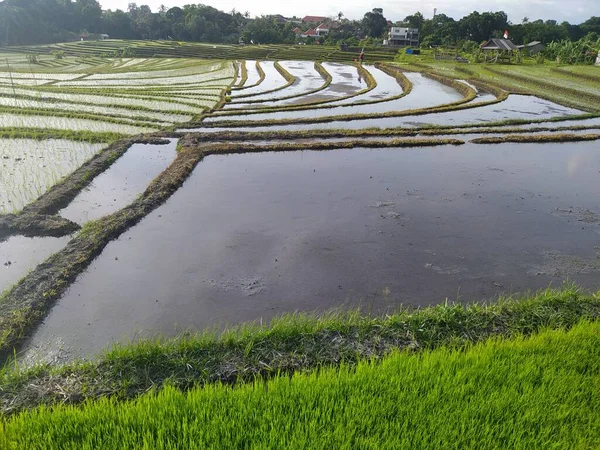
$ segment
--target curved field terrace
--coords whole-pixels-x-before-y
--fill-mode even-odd
[[[28,362],[62,362],[77,358],[95,358],[113,343],[224,327],[243,322],[268,320],[283,313],[357,308],[373,315],[396,311],[401,305],[415,307],[439,304],[447,300],[465,302],[542,289],[569,280],[588,290],[596,289],[599,271],[600,201],[597,194],[600,152],[599,92],[583,82],[580,88],[568,73],[556,71],[543,82],[556,84],[556,90],[541,89],[534,76],[510,67],[500,76],[494,68],[396,64],[383,57],[358,66],[346,53],[312,49],[272,49],[266,54],[247,48],[135,43],[136,57],[97,56],[91,43],[60,44],[66,56],[59,64],[49,54],[54,47],[40,47],[39,64],[32,66],[23,53],[12,53],[6,68],[0,68],[0,292],[0,349],[6,357],[14,351]],[[117,40],[96,45],[119,50]]]

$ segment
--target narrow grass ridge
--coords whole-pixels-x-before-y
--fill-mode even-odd
[[[493,340],[476,345],[463,352],[443,348],[417,355],[395,352],[378,363],[362,360],[356,367],[345,365],[338,369],[328,368],[315,373],[289,377],[281,375],[272,380],[231,387],[217,385],[200,388],[184,393],[172,387],[145,395],[132,402],[122,403],[107,399],[85,404],[82,408],[62,405],[51,409],[43,408],[2,421],[2,440],[13,448],[44,449],[84,449],[173,448],[200,449],[212,448],[311,449],[346,448],[399,449],[466,449],[597,448],[600,444],[600,431],[598,381],[600,374],[600,325],[583,323],[569,331],[549,330],[528,338],[517,337],[511,340]]]
[[[153,181],[142,195],[131,204],[117,212],[96,221],[89,222],[64,248],[50,257],[0,297],[0,358],[4,359],[12,353],[14,348],[26,335],[46,314],[49,309],[75,279],[100,253],[109,242],[117,237],[159,206],[174,193],[187,178],[203,155],[197,151],[182,149],[173,163]],[[52,190],[28,208],[39,213],[57,207],[68,197],[74,196],[83,186],[76,184],[77,178],[71,178],[64,193],[60,189]],[[125,149],[113,148],[105,160],[99,161],[97,165],[109,164],[111,159],[116,159],[121,151]]]
[[[570,142],[589,141],[600,140],[600,133],[586,134],[573,134],[561,133],[563,134],[541,135],[513,135],[497,136],[476,138],[470,141],[471,143],[480,144],[518,143],[538,143],[561,142]]]
[[[343,363],[352,365],[363,359],[378,359],[397,349],[418,351],[448,346],[460,348],[496,336],[510,337],[534,334],[544,329],[569,329],[582,319],[594,321],[600,319],[600,295],[585,295],[574,286],[566,286],[560,290],[547,290],[534,295],[517,298],[500,298],[496,302],[465,305],[449,303],[413,311],[403,310],[381,317],[369,317],[356,312],[332,312],[321,315],[293,314],[274,319],[269,325],[247,324],[222,333],[211,332],[169,340],[144,341],[134,344],[116,347],[94,362],[76,363],[63,367],[42,366],[14,371],[15,364],[7,364],[0,380],[0,406],[6,414],[43,404],[74,403],[107,396],[123,399],[136,397],[153,387],[159,388],[167,384],[186,390],[209,383],[221,382],[228,384],[254,380],[255,376],[272,377],[284,373],[300,372]]]
[[[597,105],[600,100],[600,94],[596,95],[586,92],[552,83],[546,82],[536,78],[516,74],[512,72],[502,71],[489,67],[485,67],[485,70],[497,75],[522,82],[532,86],[536,88],[535,95],[565,106],[589,112],[598,112],[598,107],[592,107],[588,105],[591,99]],[[580,98],[586,101],[578,102],[562,98],[558,98],[553,94],[558,92],[576,98]],[[527,94],[533,95],[531,92]]]
[[[460,126],[442,127],[391,128],[381,129],[377,128],[363,129],[342,129],[332,130],[324,129],[289,131],[285,130],[252,132],[226,131],[211,133],[175,133],[182,137],[181,146],[193,146],[202,143],[225,141],[242,141],[301,140],[314,139],[353,138],[380,137],[389,137],[396,136],[400,137],[433,136],[474,134],[503,134],[508,133],[515,134],[519,133],[524,134],[548,132],[599,130],[600,125],[578,125],[555,127],[541,126],[526,128],[499,126],[488,126],[484,127],[469,124]]]
[[[330,74],[324,69],[320,63],[316,62],[314,64],[315,69],[324,79],[324,83],[315,89],[281,97],[274,97],[270,99],[256,100],[249,100],[241,102],[240,103],[252,105],[254,104],[258,104],[258,106],[251,106],[233,110],[239,114],[244,114],[252,112],[259,109],[261,113],[264,113],[267,108],[263,106],[261,108],[260,104],[292,99],[301,97],[319,92],[327,88],[331,84],[332,78]],[[287,110],[284,106],[281,110]],[[279,109],[278,107],[273,109]]]
[[[466,142],[458,139],[440,139],[425,138],[421,139],[396,139],[381,141],[372,141],[354,140],[327,142],[323,141],[313,142],[303,142],[281,143],[262,145],[251,145],[243,143],[225,143],[211,145],[202,149],[204,156],[219,154],[277,152],[293,151],[324,150],[330,150],[354,148],[358,147],[379,148],[400,148],[429,147],[447,145],[462,145]]]
[[[198,126],[209,128],[227,128],[256,127],[299,124],[308,124],[325,123],[339,121],[348,121],[383,118],[390,117],[398,117],[415,116],[482,107],[490,104],[494,104],[503,100],[496,98],[490,101],[475,103],[471,101],[476,97],[476,92],[468,86],[455,80],[451,80],[444,77],[440,77],[446,79],[446,83],[450,85],[456,83],[463,92],[468,92],[469,96],[457,101],[443,105],[433,107],[381,112],[377,113],[367,113],[314,117],[303,117],[291,119],[277,119],[246,121],[225,120],[210,122],[200,122]],[[380,99],[367,103],[379,103],[392,100],[392,97],[387,99]],[[336,107],[332,105],[324,105],[319,108]],[[218,114],[218,117],[237,114]],[[396,98],[399,98],[407,94],[405,92]],[[266,112],[264,111],[257,111],[256,114]]]
[[[560,68],[550,68],[551,71],[562,75],[574,78],[579,79],[600,83],[600,76],[595,76],[590,74],[586,74],[574,72]]]
[[[118,133],[109,132],[78,131],[59,129],[51,129],[23,128],[0,128],[0,138],[19,139],[32,139],[36,140],[59,139],[67,139],[72,141],[76,141],[94,143],[111,143],[118,140],[127,138],[126,136]]]
[[[286,70],[276,61],[274,63],[274,67],[282,76],[288,83],[273,89],[256,93],[250,94],[235,95],[234,97],[228,97],[229,101],[252,97],[258,95],[260,95],[277,92],[287,88],[294,84],[297,79]],[[269,101],[268,99],[264,101]]]
[[[256,61],[255,65],[258,73],[259,73],[259,78],[257,82],[251,85],[236,86],[232,87],[232,90],[241,90],[250,88],[255,87],[261,84],[264,80],[266,76],[265,72],[264,71],[260,65],[260,61]]]
[[[296,111],[322,109],[329,109],[338,107],[337,102],[360,96],[372,91],[377,85],[376,81],[370,72],[367,71],[364,67],[359,65],[356,69],[360,75],[367,83],[367,87],[349,95],[337,98],[329,99],[324,99],[298,105],[290,105],[278,107],[265,107],[258,110],[244,110],[244,114],[260,114],[285,111]],[[238,110],[228,110],[224,111],[216,111],[209,115],[212,117],[220,117],[232,115],[239,115]],[[364,100],[355,102],[354,104],[367,104],[380,102],[383,100],[379,99],[377,100]],[[384,101],[389,101],[389,97],[388,99]]]

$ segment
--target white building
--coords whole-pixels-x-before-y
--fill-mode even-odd
[[[388,35],[388,39],[384,40],[384,45],[392,46],[397,47],[418,47],[420,34],[419,33],[419,29],[413,28],[395,27],[391,27]]]
[[[329,28],[323,24],[322,24],[315,28],[317,35],[318,36],[324,36],[328,34],[329,32]]]

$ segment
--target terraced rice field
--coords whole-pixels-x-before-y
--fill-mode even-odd
[[[471,300],[542,288],[569,279],[589,288],[597,288],[600,206],[598,194],[600,111],[586,95],[600,95],[589,82],[579,85],[572,74],[541,69],[548,78],[543,86],[524,68],[501,77],[495,68],[400,66],[389,63],[354,65],[351,55],[325,49],[293,49],[112,41],[38,48],[41,64],[33,69],[15,52],[0,77],[0,111],[5,139],[0,142],[0,262],[5,270],[0,285],[7,292],[0,304],[1,349],[10,351],[15,345],[28,361],[59,361],[95,355],[114,342],[269,318],[286,312],[348,306],[379,313],[404,305],[427,305],[448,299]],[[121,58],[105,56],[126,46],[135,49],[135,57]],[[68,56],[60,61],[44,55],[58,47]],[[554,94],[544,86],[567,80]]]
[[[224,90],[234,81],[236,71],[232,62],[222,61],[179,59],[116,59],[106,58],[85,62],[80,59],[70,58],[57,67],[49,67],[26,63],[25,55],[3,60],[4,67],[0,67],[0,133],[8,138],[0,140],[0,154],[3,171],[0,175],[0,213],[18,212],[87,161],[111,142],[129,136],[152,133],[193,119],[220,103]],[[45,139],[53,134],[67,139]],[[12,136],[33,137],[34,139],[12,139]]]

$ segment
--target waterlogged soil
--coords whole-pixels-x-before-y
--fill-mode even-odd
[[[325,129],[350,129],[412,127],[420,127],[428,125],[437,125],[454,126],[478,123],[483,123],[514,119],[532,120],[547,119],[582,114],[581,111],[559,105],[549,101],[531,96],[511,95],[504,101],[494,104],[437,113],[432,113],[423,115],[396,117],[389,117],[374,119],[363,119],[347,121],[338,121],[310,124],[277,125],[260,127],[236,127],[202,128],[184,130],[190,132],[216,132],[229,130],[242,131],[287,131]],[[567,126],[568,122],[552,123],[548,122],[546,126]],[[544,126],[544,124],[537,123],[530,126]],[[414,91],[407,98],[414,95]],[[253,121],[255,116],[251,116]]]
[[[172,139],[169,144],[135,144],[106,171],[94,179],[92,183],[77,196],[67,207],[60,211],[59,215],[80,224],[99,218],[117,211],[134,201],[138,195],[142,194],[153,179],[166,169],[176,156],[176,150],[177,140]]]
[[[372,75],[375,80],[377,85],[371,90],[355,97],[346,99],[342,99],[331,104],[342,106],[357,102],[361,102],[377,100],[381,100],[389,97],[393,97],[402,94],[402,89],[395,78],[390,76],[381,70],[376,68],[373,66],[364,66],[365,69]],[[357,73],[357,81],[366,85],[366,81]]]
[[[206,117],[205,122],[215,123],[220,120],[235,121],[281,120],[286,119],[322,117],[357,114],[368,114],[440,106],[458,101],[463,98],[459,92],[437,81],[425,77],[419,73],[405,73],[406,77],[412,82],[413,88],[409,95],[397,99],[373,104],[353,105],[351,103],[339,107],[310,110],[287,111],[249,115]],[[395,79],[383,73],[395,84],[395,91],[389,90],[383,98],[393,95],[400,95],[403,91]],[[333,102],[329,105],[336,105],[341,102]],[[356,96],[354,101],[360,97]],[[351,102],[353,99],[346,100]]]
[[[598,288],[600,228],[596,219],[600,213],[599,181],[600,163],[599,143],[511,144],[410,149],[360,149],[319,152],[264,153],[207,157],[171,199],[116,241],[112,241],[56,305],[28,344],[27,357],[60,361],[78,356],[91,356],[114,342],[267,318],[286,312],[322,310],[334,307],[359,307],[368,312],[379,313],[397,308],[400,304],[419,306],[450,300],[473,301],[508,293],[558,286],[566,277],[588,288]]]
[[[55,238],[49,237],[35,237],[13,236],[4,241],[0,241],[0,293],[8,289],[28,273],[54,253],[59,251],[66,246],[70,237]]]

